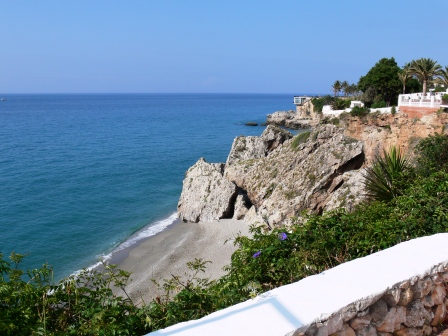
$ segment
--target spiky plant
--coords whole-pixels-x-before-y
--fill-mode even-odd
[[[367,169],[364,175],[365,179],[364,183],[367,195],[371,197],[375,200],[387,202],[400,195],[403,189],[403,174],[410,169],[409,162],[399,148],[392,146],[387,153],[385,149],[382,156],[377,155],[371,167]]]

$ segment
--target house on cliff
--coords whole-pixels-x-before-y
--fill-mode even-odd
[[[444,103],[442,99],[443,94],[444,96],[448,92],[429,92],[425,95],[422,93],[400,94],[398,98],[398,109],[402,112],[407,113],[411,117],[421,117],[435,112],[441,108],[448,107],[448,103]]]

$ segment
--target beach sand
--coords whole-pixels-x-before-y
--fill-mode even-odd
[[[163,279],[171,279],[172,275],[181,276],[188,271],[186,263],[197,258],[213,262],[207,264],[206,272],[198,275],[203,278],[208,277],[215,280],[224,274],[222,268],[230,263],[231,255],[236,249],[233,243],[233,238],[240,234],[244,236],[249,236],[249,226],[240,220],[223,219],[219,221],[192,223],[177,222],[161,232],[144,240],[128,249],[120,260],[114,261],[120,269],[131,272],[131,281],[125,289],[135,304],[149,303],[152,298],[161,294],[150,279],[154,279],[161,283]]]

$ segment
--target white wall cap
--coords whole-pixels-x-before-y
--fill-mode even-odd
[[[181,336],[225,336],[252,335],[263,336],[286,335],[304,325],[308,325],[320,317],[325,317],[358,300],[372,298],[399,283],[417,276],[426,276],[435,266],[444,267],[448,266],[448,232],[431,236],[411,240],[368,256],[345,263],[314,276],[308,277],[298,282],[272,290],[253,299],[211,314],[203,318],[178,324],[165,329],[154,332],[148,335]]]

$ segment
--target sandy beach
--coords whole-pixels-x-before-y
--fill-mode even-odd
[[[233,238],[240,234],[245,236],[249,235],[249,226],[242,221],[228,219],[224,219],[219,221],[211,222],[187,223],[179,222],[172,225],[163,231],[129,248],[120,259],[112,263],[117,263],[119,268],[132,273],[131,280],[126,289],[135,304],[147,303],[158,294],[156,287],[150,279],[155,279],[161,283],[163,279],[168,279],[175,275],[183,275],[187,270],[186,263],[197,258],[210,261],[207,265],[206,272],[200,276],[215,279],[224,274],[222,270],[223,266],[230,264],[231,255],[236,249],[233,243]]]

